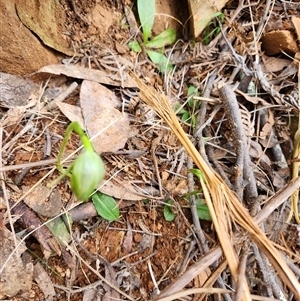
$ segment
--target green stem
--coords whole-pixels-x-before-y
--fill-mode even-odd
[[[61,173],[65,173],[65,171],[62,167],[61,162],[62,156],[65,148],[72,132],[73,131],[80,136],[80,138],[84,147],[87,152],[92,151],[94,151],[91,143],[80,126],[78,122],[74,121],[75,122],[70,123],[68,127],[67,128],[66,133],[61,146],[57,159],[57,168]]]

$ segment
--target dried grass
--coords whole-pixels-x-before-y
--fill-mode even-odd
[[[153,87],[147,85],[135,76],[135,79],[140,89],[140,98],[154,110],[168,125],[183,145],[195,164],[204,175],[207,183],[200,179],[207,204],[209,208],[213,223],[229,267],[236,284],[238,279],[238,270],[239,262],[237,252],[233,245],[233,235],[231,227],[232,223],[241,228],[240,231],[244,230],[249,236],[266,255],[285,285],[292,291],[296,298],[300,300],[300,285],[294,274],[283,259],[270,240],[265,235],[238,199],[221,178],[210,169],[182,128],[165,95],[161,92],[156,91]],[[244,291],[242,300],[251,300],[249,288],[245,278],[242,284]]]

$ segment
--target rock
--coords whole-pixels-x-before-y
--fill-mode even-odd
[[[1,22],[0,31],[0,71],[21,76],[33,73],[45,65],[58,63],[58,59],[54,52],[48,48],[45,47],[35,35],[22,24],[17,15],[15,7],[15,1],[0,1],[0,18]]]

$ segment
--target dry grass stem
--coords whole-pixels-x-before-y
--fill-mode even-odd
[[[239,264],[237,254],[233,246],[232,239],[231,226],[232,222],[244,229],[263,252],[264,252],[282,280],[289,288],[298,300],[300,300],[300,285],[297,279],[280,255],[271,242],[260,229],[258,225],[239,201],[234,193],[228,187],[222,179],[210,169],[195,147],[189,139],[180,125],[176,116],[164,94],[158,92],[153,88],[148,86],[136,77],[135,78],[140,90],[140,98],[147,104],[155,110],[155,111],[168,125],[183,145],[195,164],[201,171],[205,177],[206,181],[200,180],[208,207],[222,248],[233,277],[236,283],[238,279],[238,270]],[[251,298],[247,282],[243,281],[243,287],[244,291],[242,300],[251,300]]]

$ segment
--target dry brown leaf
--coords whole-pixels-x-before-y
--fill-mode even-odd
[[[145,199],[147,197],[137,193],[133,187],[129,184],[124,182],[117,185],[111,181],[106,184],[103,185],[100,189],[101,192],[111,196],[118,199],[136,201]]]
[[[43,293],[46,299],[49,300],[53,299],[53,298],[56,294],[53,284],[50,277],[49,276],[44,269],[42,265],[38,262],[37,262],[34,267],[34,274],[33,272],[34,279]]]
[[[73,65],[49,65],[40,69],[35,73],[46,73],[58,75],[62,74],[69,77],[88,80],[108,85],[117,86],[121,86],[121,82],[111,79],[106,72],[100,70],[96,70]],[[132,87],[130,88],[137,87],[136,83],[131,77],[123,80],[123,87]]]
[[[56,104],[64,115],[71,121],[76,121],[80,124],[81,128],[85,129],[84,121],[82,115],[81,109],[77,106],[72,105],[58,101],[55,101]]]
[[[38,214],[47,217],[53,217],[59,214],[60,213],[61,205],[61,197],[58,189],[54,188],[55,189],[51,190],[46,187],[42,185],[38,185],[32,192],[28,194],[24,200],[25,203]]]
[[[292,16],[292,20],[291,18],[293,24],[294,24],[295,29],[298,37],[298,40],[300,40],[300,18],[295,16]]]
[[[277,72],[282,70],[286,67],[290,65],[292,61],[290,59],[286,59],[275,57],[269,57],[264,55],[263,58],[264,65],[263,66],[263,70],[265,73],[272,72]]]
[[[38,85],[27,79],[18,76],[12,75],[6,73],[0,72],[0,102],[4,105],[8,107],[22,106],[26,106],[28,104],[28,100],[31,94],[38,89]]]
[[[269,106],[269,103],[268,103],[263,99],[259,97],[255,96],[251,96],[239,90],[235,90],[235,92],[239,94],[240,95],[241,95],[248,101],[254,104],[256,104],[260,102],[264,105],[267,106]]]
[[[21,256],[26,250],[25,243],[21,244],[16,251],[7,263],[6,261],[11,254],[15,248],[15,244],[12,233],[4,227],[0,227],[0,255],[0,299],[3,299],[4,296],[13,297],[21,291],[25,292],[30,290],[32,283],[33,267],[32,263],[28,263],[25,265],[22,260]],[[20,241],[16,238],[17,242]]]
[[[109,128],[98,136],[92,141],[95,151],[100,154],[106,152],[114,153],[120,149],[122,149],[127,141],[131,131],[127,114],[123,114],[117,109],[114,107],[121,106],[120,102],[113,92],[102,85],[95,82],[84,80],[81,86],[80,97],[80,101],[86,129],[90,137],[97,135],[107,126],[111,124]]]

